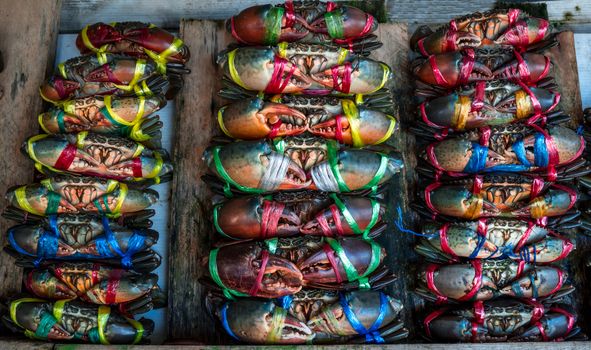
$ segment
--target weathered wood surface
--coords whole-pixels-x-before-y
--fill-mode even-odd
[[[208,171],[205,163],[201,160],[202,154],[214,135],[219,133],[217,123],[214,117],[216,96],[221,78],[214,63],[214,56],[226,46],[230,39],[220,23],[209,21],[181,21],[180,36],[191,49],[192,57],[187,66],[192,72],[185,80],[185,85],[177,100],[177,116],[176,125],[177,135],[173,150],[173,159],[175,166],[175,175],[172,186],[171,234],[169,247],[169,339],[189,338],[212,344],[218,343],[212,321],[203,305],[204,289],[197,280],[208,270],[201,260],[209,253],[211,242],[209,238],[212,231],[211,214],[212,216],[211,193],[200,177]]]
[[[21,142],[38,131],[37,116],[42,110],[42,101],[37,90],[53,65],[58,27],[61,1],[49,1],[23,0],[16,4],[10,1],[0,1],[0,49],[5,67],[0,76],[0,211],[8,204],[3,196],[9,187],[32,180],[34,168],[32,162],[20,152]],[[6,254],[0,252],[0,297],[6,297],[20,290],[22,269],[16,267],[13,258]],[[0,247],[5,245],[5,232],[13,223],[0,217]]]

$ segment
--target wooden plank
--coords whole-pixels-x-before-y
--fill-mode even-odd
[[[209,237],[212,232],[211,215],[211,193],[200,178],[208,169],[201,159],[202,153],[210,142],[213,135],[219,133],[214,117],[214,105],[211,101],[217,101],[217,93],[221,76],[213,62],[213,56],[226,47],[229,39],[221,23],[209,21],[181,21],[180,35],[192,51],[192,57],[187,67],[193,71],[185,80],[185,84],[177,101],[176,139],[173,150],[173,158],[175,166],[175,175],[172,185],[172,197],[169,276],[169,339],[189,338],[210,344],[218,343],[219,339],[215,335],[212,319],[208,315],[203,304],[204,290],[197,280],[206,270],[200,260],[209,253],[211,241]]]
[[[0,349],[5,350],[52,350],[55,345],[51,343],[47,343],[39,341],[34,341],[23,339],[14,339],[0,338]]]
[[[39,2],[35,0],[20,0],[17,7],[12,1],[1,0],[0,25],[0,48],[4,63],[4,69],[0,74],[0,136],[1,140],[0,149],[0,211],[7,205],[4,194],[9,187],[32,180],[34,168],[31,161],[20,152],[20,146],[25,139],[38,131],[37,116],[42,110],[42,100],[39,95],[38,89],[45,77],[52,71],[58,27],[61,1],[53,1]],[[14,260],[6,254],[0,253],[0,297],[6,297],[20,291],[22,270],[14,265]],[[0,247],[5,245],[5,232],[13,223],[0,217]]]

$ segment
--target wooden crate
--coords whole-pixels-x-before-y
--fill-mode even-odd
[[[158,349],[201,349],[208,345],[233,344],[207,314],[203,304],[204,289],[196,280],[206,271],[200,259],[208,254],[212,240],[210,191],[200,178],[207,170],[200,157],[213,136],[220,134],[214,117],[216,108],[224,102],[217,96],[221,75],[214,63],[214,56],[232,41],[221,22],[194,20],[182,20],[179,25],[181,36],[193,54],[188,66],[192,71],[185,81],[185,87],[177,98],[176,128],[178,132],[172,155],[175,166],[172,194],[169,274],[168,345]],[[4,57],[5,69],[0,75],[0,129],[2,135],[0,169],[0,193],[4,193],[9,186],[33,179],[31,162],[19,153],[20,142],[38,130],[35,116],[43,109],[37,88],[52,69],[59,20],[60,1],[21,0],[18,6],[10,6],[6,0],[0,0],[3,9],[0,48]],[[411,330],[418,329],[424,305],[421,299],[413,295],[414,268],[420,260],[413,252],[414,237],[396,230],[391,215],[389,231],[378,240],[389,252],[386,262],[399,278],[387,291],[404,302],[403,320]],[[384,61],[393,68],[394,78],[389,87],[396,97],[401,125],[408,125],[416,115],[412,99],[413,82],[408,72],[409,51],[407,25],[402,23],[382,24],[377,33],[385,46],[373,54],[374,58]],[[416,192],[416,155],[414,137],[403,130],[388,141],[402,153],[406,168],[390,185],[388,192],[391,209],[403,208],[405,226],[418,229],[418,219],[407,207]],[[561,108],[579,121],[582,113],[573,38],[572,32],[560,33],[561,45],[548,53],[556,59],[556,78],[562,89]],[[573,300],[579,312],[581,327],[589,320],[584,311],[589,280],[581,262],[591,245],[590,240],[579,237],[576,251],[569,258],[577,291]],[[440,344],[422,344],[419,335],[413,332],[408,344],[379,346],[390,349],[510,349],[516,345],[511,343],[446,345]],[[6,254],[0,254],[0,297],[6,297],[20,290],[21,272]],[[0,349],[91,349],[92,345],[58,345],[22,340],[0,338]],[[541,349],[589,349],[589,342],[566,342],[562,343],[524,343],[519,346]],[[5,244],[4,230],[12,223],[0,218],[0,246]],[[329,346],[301,346],[302,349],[323,349]],[[366,345],[355,349],[374,349],[378,346]],[[5,199],[0,197],[0,208],[6,205]],[[136,349],[144,346],[118,347]],[[149,23],[151,18],[141,18]]]

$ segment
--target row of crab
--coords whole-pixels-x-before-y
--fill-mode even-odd
[[[23,287],[33,297],[17,295],[6,305],[10,312],[1,319],[9,329],[36,339],[111,344],[132,344],[148,342],[155,327],[154,321],[146,318],[135,320],[133,316],[166,306],[166,294],[158,287],[158,275],[152,272],[161,264],[161,257],[154,249],[160,234],[151,228],[154,210],[147,209],[158,201],[158,193],[147,186],[171,179],[172,166],[165,151],[161,149],[161,120],[153,114],[165,106],[182,85],[182,75],[189,72],[184,66],[190,55],[188,49],[179,38],[155,26],[134,22],[108,24],[99,23],[85,27],[76,38],[76,45],[82,55],[58,64],[57,73],[41,85],[40,92],[43,99],[53,104],[52,108],[37,117],[44,134],[34,136],[23,142],[22,151],[34,161],[36,168],[47,177],[39,182],[9,188],[5,196],[9,205],[2,216],[19,223],[6,231],[8,245],[3,249],[16,259],[16,265],[24,268]]]
[[[217,61],[224,76],[221,96],[232,101],[219,109],[216,117],[225,138],[216,140],[204,153],[203,158],[210,171],[202,178],[215,191],[212,227],[220,239],[203,261],[206,273],[199,281],[210,290],[205,300],[210,314],[220,323],[218,328],[237,341],[260,344],[348,343],[388,343],[406,338],[409,334],[400,318],[402,304],[381,290],[393,282],[394,278],[384,261],[386,250],[374,240],[386,230],[386,209],[382,192],[386,182],[402,170],[402,158],[384,143],[399,128],[391,95],[384,87],[393,75],[390,67],[367,56],[382,45],[372,34],[378,24],[371,15],[351,6],[329,2],[288,0],[284,4],[254,6],[231,18],[226,26],[241,45],[263,44],[271,46],[232,46],[218,55]]]
[[[425,316],[423,324],[424,336],[429,339],[454,342],[523,341],[543,341],[581,338],[574,309],[562,303],[574,289],[569,283],[568,273],[561,263],[576,246],[567,231],[587,225],[588,218],[578,200],[588,191],[590,167],[585,157],[585,134],[559,124],[572,119],[559,111],[560,94],[552,76],[554,63],[544,50],[557,43],[546,20],[531,17],[519,10],[510,9],[471,14],[455,20],[434,32],[426,27],[419,28],[410,41],[418,57],[411,63],[411,70],[416,78],[417,118],[410,130],[417,136],[419,163],[417,170],[422,180],[413,209],[425,219],[415,251],[429,262],[417,271],[416,294],[440,306]]]

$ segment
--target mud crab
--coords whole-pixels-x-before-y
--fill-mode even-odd
[[[515,217],[541,219],[545,217],[565,215],[574,207],[579,197],[578,191],[570,186],[546,181],[538,176],[526,176],[518,174],[493,173],[493,174],[478,175],[472,178],[466,178],[441,182],[437,181],[426,186],[421,196],[425,203],[425,207],[421,205],[414,205],[418,210],[427,214],[425,208],[432,213],[432,218],[442,215],[446,217],[457,217],[471,220],[486,217]]]
[[[67,262],[57,264],[44,268],[26,271],[23,278],[24,284],[28,291],[40,298],[52,300],[74,299],[79,298],[86,302],[102,305],[117,305],[119,310],[125,314],[138,314],[147,312],[156,307],[163,307],[165,302],[163,293],[157,285],[158,279],[157,274],[142,274],[105,265],[91,262]]]
[[[421,296],[431,301],[442,303],[497,299],[504,296],[536,300],[549,297],[556,298],[574,291],[574,287],[566,285],[567,274],[560,268],[553,266],[539,266],[521,261],[507,260],[472,260],[468,263],[459,263],[444,265],[430,264],[421,269],[419,273],[419,286],[416,291]]]
[[[355,7],[332,2],[312,1],[295,1],[287,0],[285,4],[273,5],[261,5],[250,7],[229,19],[226,24],[227,29],[239,43],[253,45],[261,44],[268,45],[274,45],[284,41],[289,42],[299,41],[326,42],[334,41],[336,43],[347,44],[368,36],[377,29],[378,24],[373,16]]]
[[[259,196],[237,197],[218,204],[214,208],[213,221],[217,232],[232,239],[261,239],[299,235],[346,236],[360,235],[366,238],[375,236],[384,230],[386,224],[383,220],[386,208],[378,199],[354,196],[342,196],[306,191],[308,192],[276,193],[271,196]]]
[[[167,155],[161,151],[149,150],[141,143],[122,137],[98,134],[82,131],[75,134],[60,134],[54,135],[42,134],[31,137],[23,144],[22,149],[35,163],[37,168],[41,171],[48,169],[54,172],[64,172],[108,178],[123,181],[138,181],[150,179],[158,183],[161,179],[170,180],[172,168]]]
[[[266,301],[247,299],[225,302],[209,294],[207,300],[208,310],[220,320],[225,331],[236,340],[260,344],[294,344],[335,342],[360,343],[389,343],[408,337],[408,331],[404,329],[402,321],[398,320],[398,316],[403,306],[399,301],[382,292],[359,292],[339,293],[315,290],[303,290],[288,300],[283,299],[279,301]]]
[[[7,232],[7,240],[9,244],[4,250],[17,259],[17,265],[24,266],[43,266],[56,261],[86,259],[106,262],[123,266],[124,268],[139,271],[150,271],[159,266],[161,259],[159,255],[150,249],[158,241],[158,232],[148,229],[133,229],[118,227],[112,227],[105,221],[103,234],[97,235],[93,232],[84,235],[81,231],[75,233],[69,232],[67,225],[58,226],[57,219],[51,223],[49,230],[42,226],[26,225],[19,225],[9,228]]]
[[[52,76],[40,88],[41,97],[48,102],[56,104],[69,99],[75,99],[98,95],[120,95],[143,96],[155,94],[164,94],[168,92],[169,84],[177,88],[183,84],[179,73],[186,73],[182,70],[177,74],[169,73],[166,77],[159,74],[157,70],[157,66],[154,62],[141,59],[106,54],[95,56],[91,55],[72,58],[58,65],[59,75]]]
[[[549,38],[551,34],[551,30],[548,20],[532,17],[518,9],[499,9],[481,13],[477,12],[452,20],[449,24],[438,29],[434,32],[426,26],[419,27],[411,39],[411,48],[425,56],[470,48],[475,48],[492,45],[498,45],[511,46],[522,49],[541,42]]]
[[[541,83],[550,80],[552,65],[550,58],[542,54],[534,52],[519,53],[512,48],[491,47],[479,49],[469,49],[460,51],[429,56],[428,58],[417,58],[411,64],[411,70],[417,79],[417,95],[435,95],[445,93],[447,89],[451,89],[463,85],[480,81],[501,80],[512,80],[527,84]]]
[[[448,94],[421,102],[418,113],[421,121],[430,127],[429,131],[434,134],[433,129],[443,129],[443,133],[450,129],[457,132],[482,127],[499,125],[522,121],[532,123],[538,120],[555,118],[553,114],[560,99],[560,94],[550,89],[541,87],[529,87],[506,81],[489,81],[476,83],[467,85]]]
[[[503,126],[487,127],[464,133],[452,138],[448,138],[436,143],[430,144],[420,156],[439,172],[455,175],[472,174],[501,171],[508,172],[527,172],[547,170],[550,177],[556,177],[556,167],[572,163],[582,155],[585,148],[585,139],[575,131],[565,127],[553,125],[546,128],[541,128],[536,125],[524,125],[512,124]]]
[[[207,260],[211,280],[205,279],[203,281],[213,286],[211,279],[228,298],[235,296],[255,296],[267,298],[274,298],[297,293],[303,287],[314,288],[348,290],[363,288],[377,288],[390,281],[392,277],[387,275],[388,271],[380,265],[385,256],[385,250],[374,241],[352,238],[343,238],[337,239],[322,237],[307,236],[290,238],[277,238],[260,242],[244,242],[229,244],[212,250]]]
[[[226,78],[230,79],[236,84],[248,90],[263,91],[267,93],[303,93],[328,94],[334,91],[346,94],[370,94],[382,89],[390,79],[392,74],[391,68],[384,63],[367,58],[359,57],[322,69],[329,61],[318,66],[309,63],[309,60],[295,61],[295,63],[279,55],[272,49],[261,47],[240,47],[229,51],[224,51],[218,57],[218,64],[223,71]],[[299,69],[303,65],[309,71]]]
[[[147,341],[154,329],[154,321],[144,318],[137,320],[127,317],[109,307],[82,303],[78,301],[63,300],[52,302],[34,298],[21,298],[11,301],[8,305],[10,312],[8,316],[3,316],[2,321],[7,327],[15,332],[23,333],[34,339],[60,341],[58,342],[71,341],[93,343],[106,345],[111,344],[135,344]]]
[[[570,339],[576,337],[580,330],[576,325],[576,317],[566,305],[544,305],[538,302],[530,302],[511,300],[495,300],[485,302],[479,301],[470,306],[438,309],[429,314],[424,321],[425,332],[428,338],[448,342],[490,342],[513,341],[545,341]]]
[[[155,61],[160,67],[165,69],[168,62],[173,63],[184,64],[190,59],[190,53],[189,49],[180,38],[176,37],[169,32],[153,25],[139,22],[123,22],[108,24],[99,22],[94,24],[85,26],[76,38],[76,46],[79,50],[81,54],[100,53],[108,53],[121,54],[143,58],[149,58]]]
[[[92,177],[65,175],[55,175],[37,183],[9,188],[6,194],[6,200],[13,206],[35,215],[42,216],[67,213],[95,213],[112,217],[118,217],[124,214],[142,211],[158,201],[158,194],[155,190],[134,188],[114,180],[109,180]]]
[[[89,131],[97,133],[118,135],[131,138],[136,141],[144,142],[150,140],[159,141],[161,135],[160,130],[162,124],[157,117],[147,118],[166,105],[166,99],[161,95],[133,97],[119,97],[107,95],[107,96],[95,96],[66,101],[57,108],[53,108],[39,115],[38,119],[41,127],[47,134],[74,133],[84,131]]]
[[[478,221],[458,222],[439,224],[432,223],[424,225],[423,232],[425,236],[415,248],[418,253],[437,263],[443,263],[451,261],[458,261],[458,258],[481,259],[489,259],[508,258],[529,263],[549,263],[563,259],[574,249],[575,245],[571,240],[552,231],[548,226],[562,225],[566,228],[570,228],[568,222],[561,221],[549,224],[543,220],[539,222],[514,219],[482,219]]]
[[[343,97],[320,96],[281,95],[266,101],[260,97],[255,97],[239,100],[218,110],[218,121],[221,129],[229,137],[246,140],[292,136],[308,132],[313,135],[336,140],[341,143],[358,147],[383,143],[399,128],[396,118],[378,110],[373,110],[364,105],[371,105],[372,96],[362,98],[362,102]]]
[[[331,192],[348,192],[373,188],[387,181],[403,167],[402,160],[393,151],[387,154],[368,150],[340,149],[335,141],[316,138],[293,137],[274,142],[260,141],[243,141],[211,146],[204,152],[203,158],[212,173],[225,183],[224,190],[230,196],[230,185],[241,192],[252,193],[259,193],[284,190],[308,189]],[[216,187],[216,183],[206,176],[204,180]],[[219,189],[219,180],[215,180]]]

